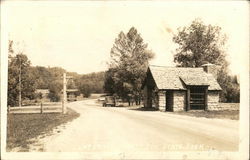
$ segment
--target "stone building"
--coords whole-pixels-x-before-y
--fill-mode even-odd
[[[149,66],[147,71],[147,75],[144,82],[142,86],[144,95],[144,107],[153,107],[157,108],[162,111],[172,111],[205,110],[220,110],[219,101],[219,93],[221,88],[216,80],[217,73],[217,69],[215,65],[210,64],[202,65],[202,68],[189,68],[173,67],[153,66]]]

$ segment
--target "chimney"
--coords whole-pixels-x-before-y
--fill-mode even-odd
[[[212,74],[217,81],[218,70],[218,66],[214,64],[208,64],[210,63],[202,65],[204,71],[209,74]]]

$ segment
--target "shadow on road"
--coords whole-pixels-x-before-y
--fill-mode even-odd
[[[132,108],[128,110],[142,111],[158,111],[160,110],[152,107],[148,108],[149,107],[141,107],[139,108]]]

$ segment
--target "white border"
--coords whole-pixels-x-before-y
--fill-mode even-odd
[[[98,159],[106,157],[106,158],[110,157],[114,158],[114,156],[118,159],[123,158],[120,153],[101,153],[75,152],[60,152],[56,153],[48,152],[14,153],[10,152],[6,152],[6,132],[7,98],[7,80],[8,46],[8,35],[7,20],[5,16],[7,9],[4,5],[5,2],[1,1],[1,155],[2,159],[44,159],[81,159],[85,158],[90,159]],[[220,152],[216,151],[202,152],[172,152],[156,153],[158,152],[150,153],[137,153],[134,155],[126,155],[125,159],[128,158],[133,159],[137,158],[142,159],[147,155],[148,158],[152,158],[156,155],[160,156],[165,159],[167,158],[176,159],[202,159],[206,156],[206,159],[249,159],[249,54],[247,55],[242,55],[242,60],[248,58],[247,64],[241,64],[243,65],[238,67],[241,71],[240,77],[241,91],[240,118],[240,141],[239,152]],[[55,4],[60,2],[60,5],[72,5],[72,2],[66,1],[54,1],[49,3],[48,1],[40,1],[38,2],[34,2],[40,5],[46,5]],[[119,1],[117,2],[111,1],[105,3],[106,4],[115,5],[119,4],[126,5],[139,5],[143,2],[138,1],[132,2]],[[105,2],[103,1],[93,1],[95,2],[87,1],[84,2],[80,1],[81,5],[94,5]],[[145,1],[142,3],[145,5],[153,5],[157,3],[165,4],[165,2],[159,1],[155,2]],[[32,1],[23,1],[21,2],[13,1],[11,3],[20,4],[24,4],[35,3]],[[166,3],[177,3],[172,1]],[[249,6],[249,3],[242,2]],[[249,52],[249,43],[248,45],[248,54]],[[249,31],[245,34],[249,35]],[[248,43],[249,41],[249,37],[248,35]]]

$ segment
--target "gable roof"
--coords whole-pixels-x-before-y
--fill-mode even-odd
[[[203,72],[203,68],[191,68],[175,67],[155,66],[149,66],[148,71],[149,72],[150,71],[152,75],[156,85],[157,85],[158,89],[163,89],[182,90],[186,90],[186,85],[204,86],[208,86],[208,90],[221,90],[221,88],[216,80],[213,76],[214,75],[209,74],[204,71]]]

